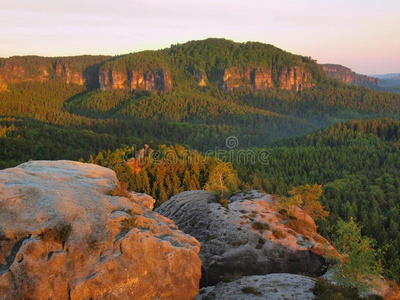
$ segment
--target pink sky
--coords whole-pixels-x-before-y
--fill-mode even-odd
[[[400,72],[400,0],[279,0],[249,0],[245,1],[207,0],[200,1],[182,0],[117,0],[113,1],[95,0],[34,0],[0,0],[0,57],[31,54],[49,56],[89,54],[106,54],[117,55],[147,49],[157,49],[167,47],[172,44],[211,37],[222,37],[241,42],[250,40],[269,43],[293,53],[311,56],[322,63],[338,63],[347,66],[360,73],[369,74]]]

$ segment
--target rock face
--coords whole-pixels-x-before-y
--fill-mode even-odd
[[[84,56],[82,57],[60,58],[30,57],[13,57],[6,59],[2,59],[0,63],[0,90],[7,90],[9,84],[28,82],[47,82],[53,80],[60,80],[68,84],[71,83],[79,85],[85,85],[92,88],[97,87],[98,69],[98,64],[107,59],[107,57],[99,56]]]
[[[148,71],[142,71],[134,70],[126,72],[105,69],[100,71],[99,76],[99,81],[100,87],[104,90],[111,90],[127,88],[129,87],[131,90],[144,91],[148,91],[155,90],[165,92],[170,92],[172,89],[172,81],[168,70],[164,69],[156,69]]]
[[[346,83],[350,83],[359,86],[374,86],[379,85],[380,79],[378,78],[370,77],[366,75],[357,74],[350,69],[341,65],[331,64],[324,64],[320,66],[330,78],[340,80]]]
[[[213,194],[203,191],[191,191],[178,194],[155,210],[174,221],[180,229],[198,239],[202,245],[200,255],[203,265],[202,286],[213,285],[219,282],[225,277],[233,274],[250,275],[260,275],[272,273],[303,273],[318,276],[323,274],[325,270],[325,260],[321,255],[327,247],[331,247],[327,241],[316,233],[316,227],[312,219],[300,210],[296,211],[297,221],[287,219],[279,213],[277,205],[270,195],[264,194],[254,191],[233,195],[224,206],[217,202]],[[306,224],[301,218],[305,217]]]
[[[300,67],[283,67],[278,70],[273,70],[261,67],[253,68],[238,68],[232,67],[224,70],[221,80],[221,85],[224,90],[231,92],[240,87],[246,87],[255,90],[264,90],[276,87],[273,79],[274,77],[278,78],[278,86],[283,90],[290,90],[301,91],[305,88],[311,87],[315,85],[312,81],[311,73]]]
[[[207,299],[223,300],[227,299],[234,300],[262,299],[275,300],[305,300],[316,299],[313,293],[313,289],[315,285],[315,280],[310,277],[292,274],[280,273],[282,274],[273,274],[257,276],[247,276],[231,282],[225,283],[220,283],[215,286],[201,289],[195,300],[209,300]]]
[[[205,70],[196,69],[194,73],[196,82],[197,82],[199,86],[206,86],[207,84],[207,77],[204,71]]]
[[[197,255],[200,245],[195,239],[179,231],[172,221],[149,210],[153,202],[140,194],[131,196],[127,193],[122,196],[111,196],[111,192],[118,184],[115,173],[108,169],[94,165],[67,161],[39,161],[25,163],[15,168],[0,171],[0,299],[191,299],[197,294],[201,271],[200,260]]]
[[[279,72],[279,76],[280,88],[283,90],[290,90],[294,88],[297,91],[301,91],[305,88],[308,88],[314,86],[314,84],[310,82],[312,78],[310,73],[299,67],[282,67]]]

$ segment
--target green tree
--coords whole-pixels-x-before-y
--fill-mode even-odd
[[[210,172],[209,178],[205,186],[205,189],[215,192],[222,196],[228,193],[236,190],[239,182],[236,172],[233,169],[231,163],[222,163],[215,166]]]
[[[334,274],[333,279],[341,285],[356,288],[361,292],[373,285],[373,281],[382,271],[381,265],[378,259],[378,254],[373,248],[374,243],[373,240],[366,237],[362,237],[361,233],[361,229],[353,219],[352,217],[349,222],[347,222],[340,220],[337,225],[336,237],[334,241],[334,245],[339,254],[335,255],[331,255],[330,257],[335,263],[332,268]]]

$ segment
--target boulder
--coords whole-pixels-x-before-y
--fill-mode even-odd
[[[171,220],[149,210],[152,205],[150,200],[142,195],[132,195],[126,192],[119,196],[111,196],[111,192],[119,184],[114,171],[95,165],[68,161],[33,161],[0,172],[0,299],[191,299],[197,294],[201,271],[201,262],[198,256],[200,245],[195,239],[181,232]]]
[[[313,289],[315,284],[315,279],[305,276],[293,274],[282,273],[278,274],[273,274],[254,276],[247,276],[227,283],[223,282],[219,283],[215,286],[204,288],[199,291],[199,295],[194,300],[223,300],[227,299],[234,300],[266,299],[271,300],[296,300],[300,299],[305,300],[314,299]]]
[[[253,191],[242,193],[238,193],[228,199],[218,201],[214,194],[204,191],[189,191],[176,195],[155,210],[168,218],[172,219],[181,230],[197,239],[201,244],[200,257],[202,261],[202,277],[201,286],[213,285],[234,274],[247,275],[262,275],[272,273],[302,273],[320,277],[325,271],[326,263],[322,254],[328,249],[332,249],[328,242],[316,232],[316,226],[313,220],[299,209],[295,210],[297,218],[287,218],[281,213],[277,204],[271,195]]]

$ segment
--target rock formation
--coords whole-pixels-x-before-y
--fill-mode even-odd
[[[50,58],[29,56],[27,57],[12,57],[7,59],[3,59],[0,65],[0,90],[7,90],[9,84],[29,82],[47,82],[53,80],[59,80],[68,84],[71,83],[79,85],[84,85],[91,88],[96,88],[98,83],[98,64],[108,58],[101,56],[88,56],[65,58]]]
[[[133,70],[127,72],[105,69],[100,71],[99,76],[99,81],[100,87],[104,90],[110,90],[128,88],[128,86],[131,90],[144,91],[149,91],[153,90],[165,92],[170,92],[172,89],[172,81],[168,70],[164,69],[157,69],[146,71]]]
[[[301,91],[306,88],[309,88],[315,85],[311,81],[312,77],[311,74],[302,68],[298,67],[282,67],[279,71],[279,78],[280,88],[283,90],[292,90],[293,88],[297,91]]]
[[[194,73],[196,82],[197,82],[199,86],[206,86],[207,84],[207,76],[204,71],[205,70],[196,69]]]
[[[274,274],[255,276],[248,276],[229,282],[222,282],[214,286],[201,289],[195,300],[206,300],[210,299],[219,300],[223,300],[227,299],[234,300],[266,299],[271,300],[295,300],[299,299],[304,300],[314,299],[313,289],[315,285],[315,279],[306,276],[291,274],[282,273],[278,274]]]
[[[15,168],[0,171],[0,299],[191,299],[197,294],[201,271],[200,260],[197,255],[200,245],[195,239],[179,231],[172,221],[149,210],[155,202],[141,194],[131,194],[122,191],[120,196],[110,196],[118,184],[115,173],[108,169],[94,165],[67,161],[38,161],[25,163]]]
[[[322,64],[321,67],[330,78],[340,80],[346,83],[350,83],[359,86],[374,86],[379,85],[380,79],[378,78],[370,77],[366,75],[357,74],[350,69],[341,65],[333,64]]]
[[[203,265],[202,286],[213,285],[219,282],[227,275],[238,273],[242,275],[260,275],[272,273],[304,273],[312,275],[322,275],[325,270],[325,260],[321,255],[326,249],[331,247],[325,239],[316,233],[316,226],[312,219],[300,210],[296,213],[298,221],[287,219],[278,212],[279,208],[271,196],[254,191],[234,195],[221,205],[213,194],[205,191],[191,191],[178,194],[160,206],[156,211],[174,221],[180,229],[198,239],[202,245],[200,255]],[[305,215],[306,224],[302,219]]]
[[[312,81],[311,73],[300,67],[283,67],[278,70],[273,70],[261,67],[253,68],[240,68],[232,67],[224,70],[221,80],[222,84],[221,85],[224,90],[231,92],[240,87],[250,88],[254,90],[264,90],[276,87],[277,85],[283,90],[290,90],[301,91],[305,88],[311,87],[315,85]],[[274,72],[278,80],[278,84],[274,83],[273,76]]]

